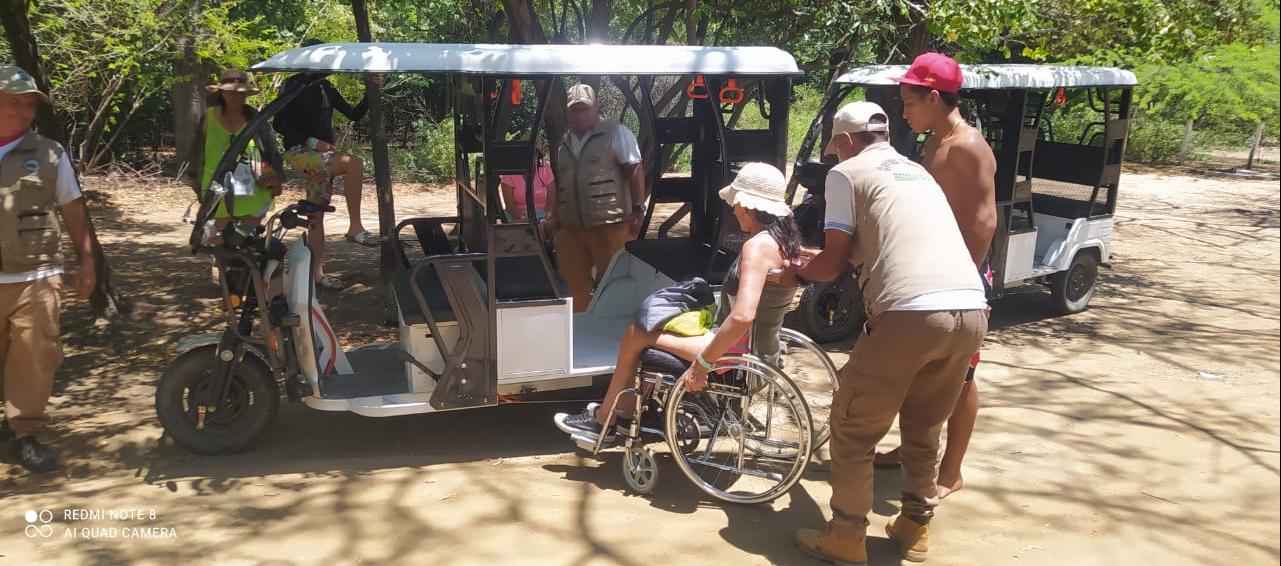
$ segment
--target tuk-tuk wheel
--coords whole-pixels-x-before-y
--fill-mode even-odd
[[[1050,276],[1049,283],[1053,303],[1056,310],[1062,314],[1075,314],[1086,309],[1095,291],[1099,265],[1098,260],[1091,250],[1082,250],[1077,253],[1068,269]]]
[[[866,319],[858,286],[851,273],[847,273],[831,283],[815,283],[805,288],[797,308],[801,320],[802,332],[818,343],[828,343],[842,341],[855,336]]]
[[[179,445],[193,453],[206,455],[225,454],[242,452],[258,440],[274,420],[279,406],[279,390],[269,368],[254,355],[246,355],[232,377],[227,397],[216,407],[201,407],[197,399],[203,399],[208,388],[212,386],[215,371],[218,367],[215,344],[187,351],[168,365],[158,382],[155,402],[157,415],[166,433]]]
[[[653,492],[658,478],[658,467],[652,451],[647,446],[635,441],[631,446],[627,447],[624,452],[623,465],[623,476],[628,486],[639,494],[649,494]]]

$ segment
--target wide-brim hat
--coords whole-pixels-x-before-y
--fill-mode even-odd
[[[730,184],[719,191],[719,196],[731,206],[737,205],[749,209],[761,211],[779,217],[791,216],[792,210],[785,201],[786,181],[782,172],[774,166],[765,163],[753,162],[744,165]]]
[[[237,69],[229,69],[222,72],[219,78],[219,83],[205,86],[206,91],[212,94],[222,91],[240,92],[250,94],[258,94],[260,91],[254,84],[248,73]]]
[[[0,70],[0,93],[13,95],[34,94],[47,103],[52,102],[47,94],[39,90],[38,86],[33,77],[22,68],[14,66],[2,66]]]

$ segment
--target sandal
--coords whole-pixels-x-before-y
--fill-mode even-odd
[[[316,280],[317,285],[323,288],[331,290],[339,291],[347,287],[347,283],[340,279],[331,275],[325,274]]]
[[[374,247],[380,246],[382,242],[382,238],[374,235],[366,230],[363,230],[355,235],[347,234],[344,235],[345,240],[349,242],[365,246]]]

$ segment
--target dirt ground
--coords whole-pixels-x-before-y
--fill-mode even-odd
[[[155,381],[181,336],[218,328],[208,264],[187,253],[188,226],[179,222],[188,194],[182,187],[118,177],[88,179],[92,208],[119,287],[138,303],[134,322],[93,321],[84,302],[68,296],[63,316],[67,358],[58,376],[52,409],[56,426],[51,439],[67,463],[62,475],[36,476],[0,462],[0,563],[218,563],[613,564],[814,564],[791,543],[793,528],[821,525],[828,515],[829,475],[820,461],[790,493],[769,505],[732,507],[703,497],[667,459],[656,494],[645,498],[626,493],[617,450],[596,461],[578,454],[549,418],[565,405],[526,405],[383,419],[324,413],[287,403],[263,443],[245,455],[193,457],[163,439],[152,408]],[[1279,559],[1279,335],[1278,183],[1131,171],[1123,177],[1113,261],[1088,312],[1054,318],[1042,292],[1018,292],[996,303],[980,376],[984,406],[965,469],[966,487],[940,507],[929,552],[933,564],[1276,564]],[[373,254],[331,237],[336,255],[332,270],[357,284],[320,297],[348,344],[394,337],[382,324]],[[869,543],[873,565],[898,563],[881,529],[896,508],[899,472],[879,470]],[[442,192],[401,186],[396,198],[401,215],[442,211]],[[367,198],[364,217],[372,229],[374,201]],[[142,517],[106,514],[137,509]]]

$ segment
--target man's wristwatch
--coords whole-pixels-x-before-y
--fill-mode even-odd
[[[632,207],[632,211],[642,213],[646,212],[647,208],[644,204],[634,204]]]

